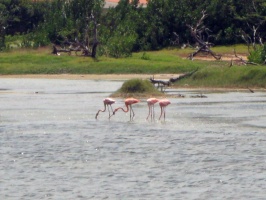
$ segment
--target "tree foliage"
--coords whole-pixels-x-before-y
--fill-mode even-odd
[[[203,36],[216,44],[233,44],[241,42],[257,43],[264,43],[266,39],[266,5],[265,0],[149,0],[146,6],[139,6],[139,0],[121,0],[117,6],[113,8],[103,9],[105,0],[54,0],[50,1],[14,0],[1,0],[0,5],[0,48],[5,47],[5,35],[25,35],[26,39],[32,41],[35,46],[46,45],[50,43],[56,43],[61,44],[66,38],[69,40],[77,40],[90,42],[93,37],[93,26],[95,26],[91,17],[93,15],[99,25],[98,30],[100,46],[99,53],[116,57],[129,56],[132,51],[147,50],[156,50],[173,45],[180,45],[184,43],[194,43],[193,39],[190,34],[189,25],[193,26],[200,17],[203,10],[207,13],[207,17],[203,24],[209,30],[207,35]]]

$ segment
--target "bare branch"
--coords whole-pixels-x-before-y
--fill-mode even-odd
[[[202,16],[198,21],[194,27],[191,25],[186,25],[190,28],[191,34],[191,35],[198,44],[199,42],[199,49],[195,52],[191,53],[188,57],[189,59],[193,60],[194,56],[195,56],[200,52],[206,52],[212,55],[216,60],[220,60],[221,58],[221,56],[216,54],[210,50],[210,47],[212,44],[208,42],[209,38],[213,36],[208,33],[212,31],[208,28],[207,29],[203,23],[204,19],[208,16],[207,15],[205,11],[202,11]],[[204,34],[207,35],[207,40],[205,37],[204,39]]]

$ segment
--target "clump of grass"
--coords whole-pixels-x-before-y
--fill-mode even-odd
[[[141,57],[141,59],[146,60],[150,60],[150,59],[149,55],[145,52],[144,51]]]
[[[155,96],[163,96],[164,94],[155,88],[152,83],[149,82],[151,81],[139,79],[131,79],[129,80],[124,82],[121,88],[113,94],[110,96],[117,97],[129,97],[136,96],[140,97]]]

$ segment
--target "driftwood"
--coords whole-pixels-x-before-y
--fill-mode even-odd
[[[67,53],[68,53],[70,56],[72,51],[75,52],[76,56],[77,54],[77,52],[82,51],[84,50],[80,47],[74,48],[72,48],[70,47],[66,49],[67,48],[60,48],[55,46],[57,45],[53,45],[53,47],[52,54],[59,55],[60,55],[60,52]]]
[[[186,73],[181,75],[176,78],[171,78],[168,80],[172,83],[173,83],[182,79],[188,77],[192,75],[197,71],[198,71],[198,67],[197,69],[191,72]]]
[[[201,94],[199,95],[195,95],[189,96],[192,98],[207,98],[207,96],[205,95]]]
[[[155,80],[154,78],[150,78],[151,83],[155,85],[156,84],[157,84],[157,88],[160,88],[162,92],[163,90],[166,86],[170,86],[171,84],[172,83],[173,83],[182,79],[190,76],[195,73],[198,69],[197,67],[197,69],[191,72],[186,73],[178,76],[179,77],[174,78],[170,78],[170,79],[166,81],[164,80]]]
[[[151,83],[155,85],[155,84],[159,84],[158,85],[159,88],[159,85],[168,86],[170,86],[170,81],[156,80],[154,78],[150,78]]]

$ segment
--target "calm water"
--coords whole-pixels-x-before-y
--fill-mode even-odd
[[[222,93],[204,93],[208,98],[190,98],[200,92],[189,90],[167,91],[176,94],[184,94],[187,98],[173,98],[169,100],[173,103],[166,108],[166,121],[149,122],[145,120],[148,110],[145,100],[133,107],[136,115],[134,122],[129,122],[129,115],[119,112],[108,121],[108,113],[100,113],[98,121],[94,117],[99,108],[103,108],[102,100],[120,87],[123,82],[117,81],[63,80],[29,79],[0,79],[0,199],[10,200],[25,199],[60,199],[64,200],[83,199],[214,199],[265,199],[266,191],[266,93],[260,92],[252,93],[244,92]],[[123,99],[116,99],[115,107],[123,105]],[[159,116],[159,106],[155,105],[155,111],[157,120]]]

